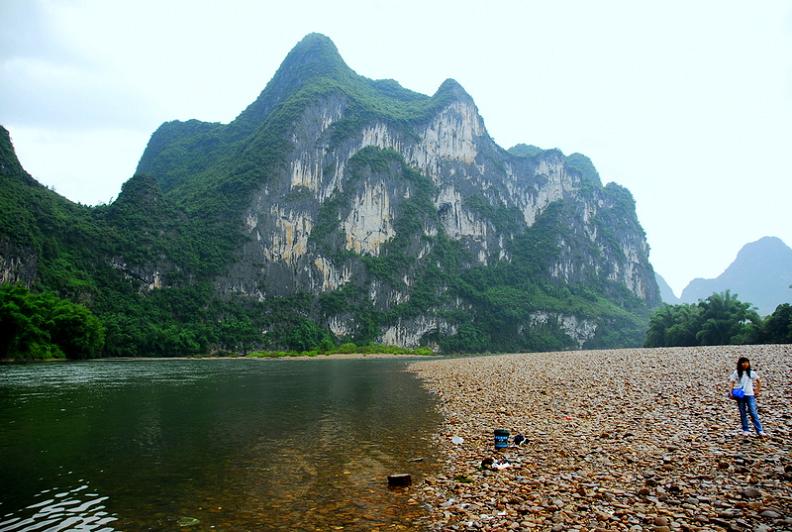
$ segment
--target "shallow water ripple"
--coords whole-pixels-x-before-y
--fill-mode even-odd
[[[116,530],[108,524],[118,520],[116,516],[106,511],[106,507],[104,503],[109,497],[90,492],[88,484],[82,484],[74,488],[66,491],[59,491],[58,488],[43,490],[35,495],[33,499],[43,499],[20,510],[3,515],[0,521],[0,532],[23,532],[43,530],[50,531],[72,530],[106,532]]]

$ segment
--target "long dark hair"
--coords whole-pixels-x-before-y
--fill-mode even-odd
[[[748,358],[744,357],[740,357],[738,361],[737,362],[737,367],[738,379],[742,378],[743,371],[742,366],[743,363],[746,362],[748,363],[748,367],[747,372],[749,379],[751,375],[751,372],[750,361]]]

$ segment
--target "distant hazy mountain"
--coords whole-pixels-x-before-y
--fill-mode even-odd
[[[655,272],[656,282],[657,282],[660,293],[661,300],[665,303],[673,305],[681,302],[680,298],[678,298],[662,276],[659,273]]]
[[[707,297],[715,292],[721,292],[728,289],[737,294],[740,300],[752,303],[763,316],[772,313],[779,304],[792,302],[792,249],[777,237],[765,237],[757,241],[746,245],[741,249],[733,263],[717,279],[694,279],[683,291],[681,298],[682,302],[691,303]]]

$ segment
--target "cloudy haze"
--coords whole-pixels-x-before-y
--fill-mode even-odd
[[[715,277],[726,268],[742,245],[766,235],[778,236],[792,246],[792,223],[788,214],[792,185],[789,157],[792,139],[792,3],[786,1],[612,2],[565,1],[529,2],[282,2],[272,6],[264,2],[138,1],[48,1],[0,0],[0,123],[9,129],[23,165],[34,177],[74,201],[92,204],[109,201],[132,174],[150,135],[164,120],[183,119],[228,122],[257,97],[290,49],[308,32],[328,34],[352,69],[370,78],[394,78],[407,88],[431,95],[448,76],[460,82],[475,100],[491,135],[505,148],[520,142],[589,155],[605,181],[614,181],[631,189],[652,251],[650,260],[678,294],[693,277]]]

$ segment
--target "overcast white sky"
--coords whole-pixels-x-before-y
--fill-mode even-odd
[[[728,266],[742,246],[763,236],[777,236],[792,246],[792,37],[792,2],[786,0],[640,1],[596,1],[432,2],[420,0],[342,2],[150,0],[0,0],[0,123],[10,130],[20,161],[35,178],[73,200],[91,204],[110,201],[133,172],[151,133],[165,120],[182,119],[228,122],[257,97],[290,49],[308,32],[328,34],[352,69],[370,78],[393,78],[409,89],[431,95],[446,77],[456,78],[475,99],[490,134],[505,148],[521,142],[589,155],[605,181],[614,181],[631,189],[652,250],[650,260],[677,293],[694,277],[715,277]]]

